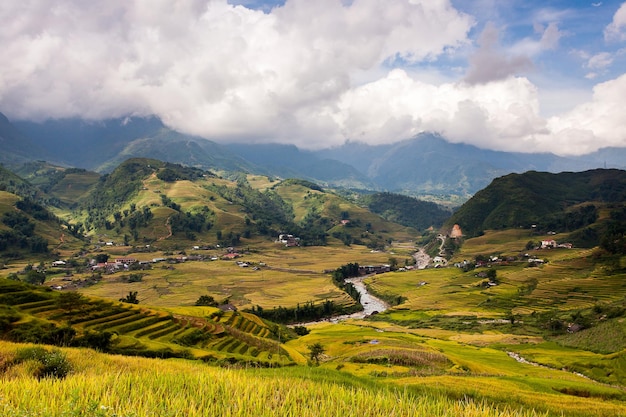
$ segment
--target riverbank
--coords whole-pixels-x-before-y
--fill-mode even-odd
[[[389,306],[386,302],[370,294],[367,290],[364,280],[370,276],[370,275],[346,279],[345,282],[350,283],[354,286],[360,295],[360,302],[363,306],[365,308],[361,311],[350,314],[335,316],[327,319],[311,322],[293,324],[293,326],[308,326],[323,323],[337,323],[349,319],[361,319],[387,310]]]

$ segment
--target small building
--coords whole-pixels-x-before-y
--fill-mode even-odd
[[[292,247],[299,246],[300,237],[295,237],[295,236],[291,234],[280,234],[278,240],[281,243],[288,247]]]
[[[360,275],[378,274],[383,273],[390,272],[391,270],[391,266],[389,265],[369,265],[365,266],[359,266],[358,271]]]
[[[137,262],[137,259],[131,258],[116,258],[114,263],[129,265]]]
[[[440,256],[436,256],[433,258],[433,262],[436,264],[445,265],[447,262],[447,260],[443,257]]]
[[[549,248],[555,248],[557,247],[557,243],[555,240],[549,239],[551,240],[542,240],[541,243],[541,247],[542,249]]]

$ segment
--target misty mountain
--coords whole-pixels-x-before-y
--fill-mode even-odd
[[[429,134],[422,134],[417,137],[394,144],[373,146],[349,142],[342,146],[317,152],[321,156],[333,159],[359,167],[369,179],[383,189],[410,195],[448,195],[452,194],[466,198],[488,185],[494,178],[511,173],[519,173],[532,170],[552,172],[567,171],[577,171],[601,167],[605,161],[610,162],[612,167],[620,167],[618,158],[609,158],[605,152],[599,151],[594,155],[572,158],[561,157],[546,153],[514,153],[481,149],[472,145],[450,143],[437,135]],[[626,150],[621,149],[621,155],[626,155]]]
[[[219,169],[235,171],[247,171],[252,168],[250,164],[217,143],[201,138],[180,133],[165,127],[159,119],[154,117],[143,118],[142,117],[113,119],[97,122],[84,121],[79,119],[70,119],[50,120],[40,123],[21,121],[13,123],[16,127],[46,151],[49,160],[61,161],[71,166],[102,172],[109,172],[129,158],[140,157],[150,158],[207,169]]]
[[[562,157],[547,153],[514,153],[482,149],[472,145],[450,143],[443,138],[433,134],[422,134],[398,143],[382,145],[371,145],[355,142],[347,142],[342,146],[316,151],[302,150],[293,145],[265,144],[221,144],[202,138],[177,132],[168,128],[157,118],[123,118],[94,122],[77,119],[50,120],[40,123],[22,121],[11,123],[3,116],[0,120],[0,138],[3,150],[1,162],[17,164],[36,159],[43,159],[60,164],[101,172],[109,172],[125,160],[137,157],[151,158],[205,169],[253,173],[284,178],[302,178],[328,186],[377,191],[386,191],[429,198],[454,204],[460,204],[498,177],[511,173],[520,173],[532,170],[549,172],[578,171],[604,167],[613,168],[626,168],[626,148],[609,148],[578,157]]]
[[[35,144],[21,131],[10,122],[4,114],[0,113],[0,148],[3,152],[0,152],[0,163],[12,167],[16,167],[25,162],[35,159],[42,158],[47,154],[45,150]]]
[[[231,144],[227,146],[229,150],[254,164],[260,169],[257,173],[285,178],[297,178],[308,179],[328,184],[350,188],[375,189],[376,185],[366,175],[350,164],[334,159],[321,157],[316,153],[299,149],[293,145],[267,144]]]

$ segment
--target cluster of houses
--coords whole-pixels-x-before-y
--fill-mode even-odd
[[[554,240],[550,239],[548,240],[543,240],[542,239],[540,248],[542,249],[563,248],[570,249],[574,246],[570,243],[563,243],[559,244]]]

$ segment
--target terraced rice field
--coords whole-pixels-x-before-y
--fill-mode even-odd
[[[57,301],[57,293],[52,292],[44,293],[34,296],[25,291],[15,291],[10,294],[16,295],[13,306],[22,312],[37,318],[70,325],[80,332],[92,331],[113,333],[118,341],[117,349],[141,349],[147,346],[160,349],[166,348],[176,352],[191,348],[199,356],[211,355],[217,358],[231,358],[272,362],[277,360],[288,364],[291,360],[278,341],[273,340],[274,335],[269,327],[259,318],[251,314],[235,312],[226,313],[220,322],[196,316],[176,314],[120,303],[96,300],[73,307],[62,308]],[[32,301],[27,300],[39,297],[47,297],[47,299]]]

